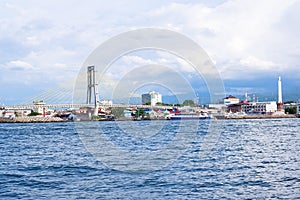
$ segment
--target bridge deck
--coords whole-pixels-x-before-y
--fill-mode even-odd
[[[49,104],[47,105],[23,105],[7,106],[3,106],[3,109],[8,110],[34,109],[41,108],[79,108],[88,107],[93,108],[96,106],[93,104]],[[124,104],[120,104],[104,105],[100,104],[97,106],[104,108],[140,108],[159,109],[168,109],[177,108],[174,106],[156,106],[144,105]]]

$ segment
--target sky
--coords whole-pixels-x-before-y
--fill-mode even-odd
[[[226,94],[242,95],[246,92],[260,94],[260,100],[272,100],[276,98],[277,77],[281,75],[283,84],[283,100],[300,100],[300,36],[300,1],[294,0],[194,0],[171,1],[165,0],[142,1],[134,0],[113,0],[109,1],[95,0],[80,1],[76,0],[46,0],[42,1],[34,0],[1,0],[0,5],[0,104],[19,104],[27,99],[42,98],[41,94],[46,91],[52,91],[55,96],[65,88],[72,88],[72,84],[84,62],[94,49],[110,38],[123,32],[147,27],[166,29],[178,32],[187,36],[199,44],[208,54],[218,70],[225,86]],[[137,52],[122,57],[114,63],[111,70],[107,72],[107,78],[105,84],[113,87],[132,66],[141,66],[151,63],[168,65],[173,67],[189,80],[192,86],[198,89],[201,94],[202,81],[186,63],[175,57],[162,52]],[[174,83],[173,87],[180,87],[180,83]],[[166,77],[165,71],[160,78]],[[101,96],[105,97],[105,91]]]

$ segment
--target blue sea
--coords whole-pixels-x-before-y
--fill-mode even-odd
[[[0,199],[300,199],[300,119],[261,119],[257,120],[232,120],[200,121],[196,125],[178,121],[95,122],[65,123],[46,123],[0,124]],[[108,141],[106,143],[97,141],[101,139]]]

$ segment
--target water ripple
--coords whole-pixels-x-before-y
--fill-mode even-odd
[[[72,123],[26,124],[0,124],[0,199],[273,199],[300,199],[300,144],[300,119],[268,119],[264,120],[225,120],[219,140],[208,153],[201,155],[203,138],[207,136],[208,122],[202,122],[196,138],[189,145],[186,152],[173,163],[159,170],[147,173],[128,173],[107,168],[103,163],[96,161],[83,145]],[[176,133],[178,122],[164,121],[162,132],[147,138],[134,138],[121,132],[113,123],[102,124],[103,131],[116,144],[130,150],[142,150],[155,151],[160,145],[164,145],[171,141]],[[141,127],[149,124],[142,122],[134,122]],[[160,127],[159,121],[154,124]]]

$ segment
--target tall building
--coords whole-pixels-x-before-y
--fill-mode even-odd
[[[142,94],[142,104],[150,104],[151,102],[151,96],[148,92],[147,94]]]
[[[159,93],[154,91],[150,91],[150,92],[146,94],[142,94],[142,104],[149,104],[150,102],[151,106],[155,106],[157,104],[155,103],[162,102],[162,95]]]

